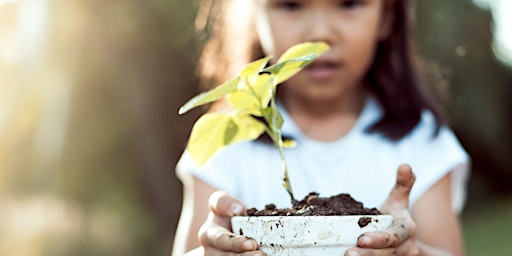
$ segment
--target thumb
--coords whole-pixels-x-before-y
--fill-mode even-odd
[[[397,174],[396,184],[391,191],[387,199],[381,207],[381,211],[384,213],[391,214],[398,211],[408,208],[409,204],[409,198],[410,192],[412,188],[416,178],[410,166],[406,164],[403,164],[398,167]]]
[[[212,222],[225,228],[231,230],[231,217],[237,215],[242,215],[245,211],[245,206],[237,199],[221,191],[216,191],[210,196],[209,201],[210,212],[209,216]]]
[[[237,199],[221,191],[216,191],[210,196],[209,200],[209,204],[210,210],[214,212],[216,216],[230,217],[236,215],[242,215],[245,211],[245,206]]]

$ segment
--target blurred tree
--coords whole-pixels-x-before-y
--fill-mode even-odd
[[[36,1],[25,0],[1,9],[10,16],[2,15],[0,21],[14,23],[24,15],[31,22],[19,24],[31,28],[25,32],[35,33],[40,40],[21,41],[23,53],[31,53],[33,49],[40,49],[37,55],[27,55],[26,67],[0,68],[0,74],[14,74],[0,78],[12,87],[1,86],[2,91],[21,96],[13,98],[12,111],[2,112],[2,144],[0,162],[2,181],[0,201],[13,200],[12,207],[2,208],[7,217],[17,215],[18,209],[29,209],[33,203],[61,207],[66,213],[59,225],[70,225],[75,228],[56,235],[46,229],[36,234],[32,246],[22,239],[15,242],[0,240],[0,254],[12,244],[22,244],[30,249],[24,255],[166,255],[170,252],[181,201],[181,186],[174,174],[174,166],[184,147],[194,115],[178,119],[177,108],[197,90],[194,72],[193,3],[189,1],[154,0],[150,1],[102,1],[58,0]],[[12,223],[12,230],[22,231],[23,227]],[[52,199],[38,198],[49,193]],[[42,216],[51,215],[53,210],[49,209]],[[41,17],[44,21],[32,23]],[[52,150],[57,153],[47,157]],[[28,219],[35,218],[29,213]],[[26,8],[27,12],[17,11]]]
[[[512,152],[512,134],[509,132],[512,126],[512,105],[509,99],[512,94],[512,70],[508,69],[498,62],[491,49],[491,39],[492,17],[488,10],[482,10],[478,8],[469,0],[444,1],[438,0],[418,1],[417,16],[418,27],[417,36],[420,51],[425,58],[436,66],[438,71],[444,79],[439,85],[450,92],[445,103],[453,122],[453,126],[473,160],[473,174],[470,192],[477,190],[488,193],[512,193],[512,160],[509,156]]]
[[[177,109],[186,97],[196,91],[196,82],[193,73],[194,57],[193,30],[192,26],[193,6],[189,1],[131,1],[112,2],[96,1],[69,1],[53,5],[54,11],[62,16],[55,17],[56,36],[62,36],[61,40],[72,54],[62,57],[71,64],[76,81],[73,97],[71,119],[65,160],[63,170],[74,170],[64,175],[65,193],[92,211],[104,209],[119,217],[122,227],[127,228],[125,236],[132,245],[123,243],[112,246],[123,246],[130,255],[139,255],[144,252],[156,255],[165,255],[169,253],[180,208],[181,186],[174,176],[174,166],[185,143],[193,116],[178,120]],[[82,12],[84,19],[80,27],[72,26],[69,31],[63,27],[70,13]],[[84,254],[99,252],[91,245]],[[56,47],[53,52],[58,55],[62,48]],[[77,42],[69,45],[69,40]]]

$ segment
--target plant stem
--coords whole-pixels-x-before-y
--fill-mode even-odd
[[[275,101],[275,88],[270,102],[273,114],[271,116],[271,120],[267,120],[270,125],[272,126],[270,130],[271,132],[270,136],[272,139],[274,144],[278,149],[280,155],[282,168],[283,172],[283,186],[286,190],[289,195],[291,200],[291,204],[294,205],[297,201],[295,200],[288,175],[288,171],[283,149],[284,147],[282,138],[281,127],[277,125],[278,122],[275,113],[279,113]]]
[[[278,141],[279,145],[276,147],[278,147],[281,159],[281,163],[283,171],[283,187],[285,188],[289,195],[291,200],[291,204],[293,205],[297,202],[294,197],[290,182],[288,175],[288,172],[286,163],[284,155],[282,137],[280,132],[279,130],[277,138],[278,136]]]

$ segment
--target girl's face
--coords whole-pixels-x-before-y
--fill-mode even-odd
[[[309,100],[334,100],[362,91],[362,81],[372,63],[377,43],[382,38],[387,35],[389,20],[384,13],[385,0],[256,0],[258,3],[256,15],[256,26],[261,45],[266,55],[280,56],[290,47],[298,43],[309,41],[324,41],[330,45],[330,50],[313,63],[309,65],[301,72],[287,81],[286,91]]]

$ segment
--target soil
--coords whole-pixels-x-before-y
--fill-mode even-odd
[[[300,201],[296,202],[292,207],[279,209],[273,204],[266,205],[265,209],[259,210],[255,208],[248,209],[245,213],[249,216],[328,216],[351,215],[379,215],[383,214],[376,208],[365,208],[361,202],[355,200],[348,194],[340,194],[329,197],[319,197],[319,193],[312,192]],[[360,226],[366,226],[369,218],[367,219],[362,218],[358,221]]]

